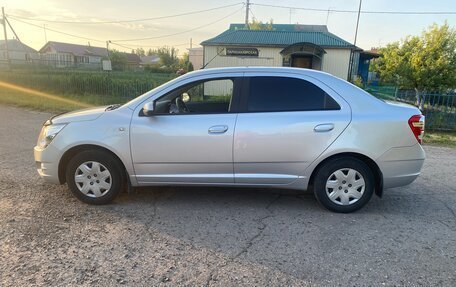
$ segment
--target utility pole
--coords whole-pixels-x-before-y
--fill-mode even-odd
[[[356,47],[357,37],[359,24],[360,14],[361,10],[362,0],[360,0],[359,5],[357,20],[355,32],[354,44]]]
[[[192,38],[190,38],[190,49],[192,49]]]
[[[16,38],[19,42],[21,42],[17,34],[9,21],[8,18],[5,18],[6,22],[10,28]]]
[[[6,19],[4,9],[4,7],[2,7],[2,17],[3,15],[2,21],[4,33],[5,44],[6,58],[8,66],[8,69],[10,66],[10,61],[8,45],[7,33],[6,24],[7,26]]]
[[[108,60],[110,60],[109,51],[109,46],[110,40],[107,40],[106,43],[107,54]]]
[[[350,59],[348,75],[348,80],[350,81],[352,80],[353,68],[354,62],[353,64],[354,58],[354,49],[356,48],[357,38],[359,23],[360,16],[362,3],[362,0],[360,0],[359,3],[359,5],[357,19],[355,31],[354,45],[353,49],[350,54]]]
[[[249,14],[250,4],[250,0],[246,0],[246,7],[245,22],[245,28],[248,29],[249,29]]]

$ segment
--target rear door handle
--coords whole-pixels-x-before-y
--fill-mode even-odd
[[[226,125],[215,125],[217,126],[213,126],[208,129],[208,132],[211,134],[219,134],[224,133],[228,130],[228,126]]]
[[[327,124],[320,124],[314,127],[314,131],[317,132],[326,132],[330,131],[334,129],[334,124],[330,123],[325,123]]]

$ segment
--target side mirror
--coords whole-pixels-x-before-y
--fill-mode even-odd
[[[142,110],[144,115],[147,116],[152,116],[154,113],[154,109],[155,103],[153,102],[147,102],[149,103],[145,103]]]

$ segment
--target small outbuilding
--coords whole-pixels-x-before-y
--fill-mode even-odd
[[[231,24],[229,29],[215,37],[202,42],[204,64],[205,68],[237,66],[280,66],[306,68],[320,70],[327,72],[344,79],[352,78],[359,73],[360,61],[362,61],[362,72],[368,67],[368,57],[359,57],[363,51],[349,42],[329,32],[327,26],[321,25],[277,24],[273,24],[270,30],[255,30],[247,29],[244,24]]]

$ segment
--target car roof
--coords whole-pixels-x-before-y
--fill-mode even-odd
[[[310,69],[290,67],[277,67],[255,66],[240,66],[238,67],[232,67],[212,68],[208,68],[202,69],[187,73],[186,75],[193,76],[199,74],[199,75],[215,73],[222,73],[227,72],[231,73],[240,72],[240,73],[245,72],[269,72],[297,73],[305,75],[313,76],[324,75],[330,75],[328,73],[316,70]]]

